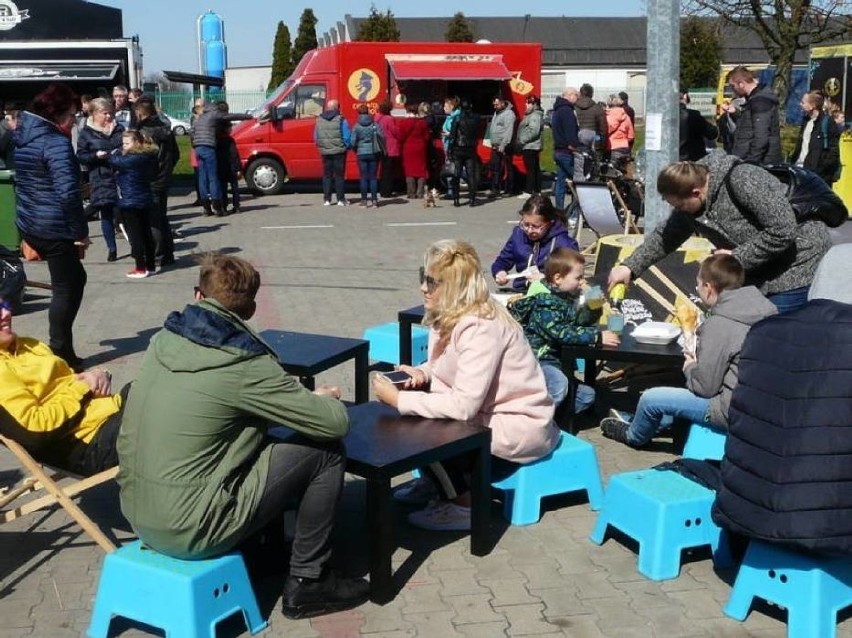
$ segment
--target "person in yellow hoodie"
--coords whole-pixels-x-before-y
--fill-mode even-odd
[[[116,441],[120,425],[123,400],[126,390],[119,394],[112,394],[110,373],[99,368],[77,374],[45,344],[34,339],[17,336],[12,329],[12,303],[0,297],[0,408],[0,432],[20,443],[39,461],[82,475],[88,476],[117,465]]]

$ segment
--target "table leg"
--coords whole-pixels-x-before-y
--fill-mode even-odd
[[[394,550],[393,537],[393,517],[390,478],[367,479],[367,502],[366,517],[368,529],[371,600],[379,605],[389,602],[393,599],[392,555]]]
[[[412,323],[409,321],[399,321],[399,358],[400,364],[411,365],[412,361]]]
[[[591,387],[595,387],[597,375],[597,360],[593,358],[584,358],[584,383]]]
[[[355,360],[355,401],[359,404],[369,402],[369,363],[368,358],[369,348],[369,344],[365,344],[356,351]]]
[[[471,475],[471,554],[478,556],[483,556],[489,554],[489,530],[490,526],[491,492],[490,480],[491,474],[491,465],[490,442],[486,440],[475,455]]]

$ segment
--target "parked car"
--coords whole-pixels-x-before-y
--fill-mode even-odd
[[[162,116],[169,121],[173,133],[177,136],[181,136],[186,134],[190,131],[191,125],[187,122],[176,118],[162,112]]]

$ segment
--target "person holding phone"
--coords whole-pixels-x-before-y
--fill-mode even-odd
[[[519,463],[527,463],[548,455],[559,441],[559,431],[553,422],[554,406],[548,394],[544,375],[519,325],[502,305],[491,297],[477,254],[469,243],[456,240],[441,240],[428,247],[420,274],[420,289],[423,296],[425,312],[424,324],[430,328],[428,361],[419,367],[401,365],[398,369],[411,377],[397,386],[382,375],[374,375],[372,386],[377,400],[397,408],[403,414],[470,421],[492,429],[493,478],[507,474]],[[397,500],[410,503],[426,502],[436,489],[440,494],[440,500],[409,515],[408,520],[413,526],[435,530],[470,530],[470,491],[466,477],[474,460],[469,456],[461,456],[428,466],[426,476],[398,489],[394,495]]]

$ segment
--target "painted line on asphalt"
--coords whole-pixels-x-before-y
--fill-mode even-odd
[[[271,226],[261,227],[261,229],[313,229],[334,228],[334,225],[287,225],[285,226]]]
[[[451,221],[445,221],[443,222],[409,222],[387,223],[384,225],[391,227],[398,227],[421,226],[442,226],[457,225],[457,222]]]

